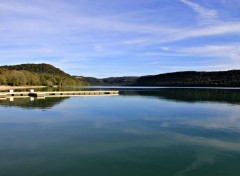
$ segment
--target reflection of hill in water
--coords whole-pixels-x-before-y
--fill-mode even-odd
[[[220,102],[236,104],[240,104],[240,90],[234,89],[201,89],[181,88],[161,88],[163,89],[159,89],[132,91],[121,92],[121,94],[126,95],[135,95],[148,96],[157,97],[162,99],[166,99],[170,100],[188,102],[200,102],[204,101],[215,102]]]
[[[155,98],[165,99],[173,101],[192,102],[202,102],[206,101],[211,102],[219,102],[235,104],[240,104],[240,89],[201,89],[193,88],[195,89],[187,88],[171,88],[149,89],[129,89],[120,89],[120,95],[125,96],[135,96],[137,95],[142,96],[157,97]],[[0,106],[7,107],[17,107],[29,109],[49,109],[59,104],[70,97],[49,97],[45,99],[36,99],[33,101],[30,100],[30,98],[15,98],[13,102],[6,100],[0,100]],[[115,91],[118,88],[114,88]]]
[[[29,109],[49,109],[59,104],[65,100],[69,98],[70,97],[49,97],[45,99],[36,99],[33,101],[30,100],[30,98],[17,98],[12,101],[12,102],[8,100],[1,100],[0,102],[0,106],[7,107],[17,107]]]

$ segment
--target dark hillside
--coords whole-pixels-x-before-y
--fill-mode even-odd
[[[231,70],[231,71],[209,72],[197,72],[193,71],[181,72],[169,73],[150,76],[144,76],[139,78],[134,85],[137,86],[210,86],[215,87],[219,86],[234,87],[239,87],[240,85],[240,70]]]
[[[92,86],[130,86],[134,84],[138,78],[139,77],[133,77],[127,76],[125,77],[114,77],[99,79],[92,77],[84,77],[82,78]]]

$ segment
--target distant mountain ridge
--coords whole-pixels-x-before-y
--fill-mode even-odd
[[[152,75],[137,77],[113,77],[101,79],[90,77],[83,77],[83,79],[87,81],[90,85],[97,86],[176,86],[185,87],[183,86],[190,87],[240,87],[240,70],[231,70],[229,71],[224,71],[206,72],[188,71],[168,73],[160,74],[156,75]]]
[[[0,85],[9,85],[13,86],[28,85],[37,85],[52,86],[56,85],[61,86],[89,86],[87,85],[96,86],[166,86],[207,87],[240,87],[240,70],[221,71],[209,72],[201,72],[191,71],[168,73],[156,75],[152,75],[137,77],[132,76],[116,77],[112,77],[100,79],[92,77],[72,76],[57,68],[49,64],[41,63],[43,64],[26,64],[6,66],[0,66]]]
[[[123,76],[125,77],[112,77],[100,79],[92,77],[83,77],[81,78],[90,84],[90,85],[95,86],[130,86],[134,84],[137,80],[140,77]]]
[[[134,86],[189,86],[197,87],[196,86],[202,87],[205,86],[215,87],[219,86],[228,87],[240,87],[240,70],[229,70],[231,71],[227,71],[205,72],[198,72],[194,71],[178,72],[161,74],[157,75],[143,76],[138,79],[134,84]]]

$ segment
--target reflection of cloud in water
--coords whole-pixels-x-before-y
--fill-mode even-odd
[[[200,147],[210,148],[221,151],[229,151],[240,152],[240,143],[236,142],[230,142],[222,140],[218,140],[213,138],[209,138],[192,136],[184,135],[175,133],[171,133],[170,135],[169,133],[169,137],[175,140],[176,143],[184,143],[188,145],[192,145]]]
[[[214,163],[214,157],[215,157],[213,153],[209,153],[205,151],[203,153],[203,151],[199,153],[197,153],[196,158],[192,163],[189,164],[191,165],[185,166],[187,167],[177,173],[176,176],[181,176],[188,172],[193,171],[205,166],[205,165],[209,165]]]
[[[169,127],[169,123],[167,122],[162,122],[160,125],[160,127],[165,128]]]
[[[115,141],[114,143],[110,142],[102,142],[96,143],[90,147],[86,148],[86,151],[81,152],[94,153],[98,153],[114,151],[126,149],[139,147],[152,148],[158,148],[167,149],[171,147],[177,146],[192,147],[197,151],[204,148],[206,151],[209,150],[219,152],[225,151],[228,152],[236,152],[240,153],[240,143],[223,141],[209,138],[197,137],[185,135],[169,132],[163,132],[155,133],[154,137],[153,136],[154,133],[149,131],[145,131],[129,129],[125,129],[124,132],[129,133],[136,136],[144,136],[144,138],[133,138],[130,140],[123,140]],[[195,163],[192,167],[198,165],[202,165],[202,163],[211,163],[214,157],[213,156],[209,157],[210,154],[205,154],[205,156],[201,153]]]
[[[207,118],[201,119],[196,119],[198,118],[192,119],[184,119],[178,122],[176,122],[180,125],[185,125],[193,127],[198,127],[208,129],[212,129],[226,131],[226,130],[230,131],[234,131],[239,132],[240,130],[240,116],[237,114],[240,114],[240,112],[231,112],[233,113],[226,116],[212,116]]]
[[[126,144],[122,145],[121,145],[123,141],[122,141],[118,143],[116,141],[116,146],[121,146],[125,148],[134,147],[137,145],[148,147],[167,148],[171,146],[183,145],[184,146],[192,146],[196,147],[197,151],[200,148],[212,149],[216,151],[227,151],[240,152],[240,143],[236,142],[230,142],[228,141],[211,138],[188,135],[176,133],[169,131],[165,131],[167,132],[152,129],[143,127],[138,127],[140,128],[132,128],[118,129],[122,132],[127,133],[132,135],[136,135],[144,137],[146,137],[149,139],[145,139],[133,141],[127,141],[123,142]],[[111,150],[115,150],[113,145],[112,146]],[[149,138],[147,137],[151,137],[151,139]]]
[[[213,104],[212,103],[210,107],[208,104],[199,104],[195,105],[191,105],[179,107],[172,108],[173,105],[169,105],[173,111],[161,112],[162,114],[154,116],[153,114],[151,117],[145,116],[140,117],[147,121],[151,121],[157,123],[159,123],[160,127],[184,126],[187,127],[194,128],[196,127],[211,130],[231,131],[240,132],[240,106],[236,105],[234,106]]]

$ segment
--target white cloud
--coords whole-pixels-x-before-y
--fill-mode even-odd
[[[136,38],[123,42],[125,44],[131,45],[136,45],[143,46],[157,44],[168,43],[172,43],[178,41],[182,41],[182,40],[198,38],[216,36],[226,36],[240,34],[240,23],[238,22],[219,22],[212,25],[201,27],[184,28],[184,27],[181,28],[175,27],[174,30],[170,31],[155,33],[153,29],[147,36],[148,37],[142,38]],[[135,31],[140,33],[141,31],[140,29],[139,31]]]
[[[58,6],[62,7],[62,4],[58,5],[53,9],[48,3],[47,10],[43,10],[42,7],[28,6],[21,6],[17,3],[10,6],[17,6],[19,10],[11,9],[20,17],[13,20],[1,20],[3,26],[0,31],[7,33],[11,32],[11,36],[7,35],[6,40],[9,41],[9,37],[17,40],[20,35],[25,35],[37,38],[34,34],[43,35],[46,37],[59,37],[58,35],[76,40],[72,35],[76,35],[76,32],[81,37],[85,37],[87,32],[95,35],[96,33],[115,32],[119,34],[124,33],[138,34],[141,37],[128,37],[122,44],[145,44],[171,42],[190,38],[217,35],[240,33],[240,23],[237,22],[233,23],[218,23],[214,25],[205,27],[192,27],[190,28],[174,26],[170,26],[163,24],[139,23],[128,22],[117,20],[113,17],[95,16],[88,16],[74,13],[70,7],[66,8],[65,11],[64,16],[59,13]],[[29,18],[21,17],[21,13],[27,13],[32,15],[41,16],[41,18],[35,18],[31,17]],[[210,10],[200,10],[203,14],[212,14]],[[5,3],[5,6],[0,6],[0,10],[7,10],[3,7],[7,6]],[[184,0],[180,0],[186,3],[191,3],[190,1]]]
[[[106,61],[105,57],[114,60],[126,59],[122,55],[131,57],[137,60],[146,57],[157,57],[161,58],[174,56],[179,58],[188,55],[195,56],[202,53],[196,51],[203,49],[207,56],[222,57],[223,55],[227,59],[238,61],[239,54],[236,47],[230,48],[210,48],[214,46],[214,41],[206,40],[205,44],[201,44],[202,48],[191,48],[193,53],[187,53],[187,48],[180,51],[171,53],[172,49],[176,42],[182,42],[187,39],[192,39],[205,38],[213,36],[223,36],[240,35],[240,22],[225,22],[217,21],[208,25],[198,26],[191,24],[186,26],[179,23],[167,23],[168,16],[156,16],[159,9],[152,8],[148,9],[142,8],[131,11],[123,11],[111,12],[112,15],[101,14],[97,16],[95,13],[89,14],[78,9],[73,4],[66,1],[43,1],[37,0],[32,2],[26,1],[9,0],[0,2],[0,20],[1,24],[0,31],[0,36],[1,40],[0,47],[0,63],[6,63],[13,62],[30,59],[37,61],[47,58],[55,58],[62,63],[74,61],[84,61],[93,59]],[[218,18],[217,11],[205,8],[188,0],[179,0],[183,3],[189,6],[199,15],[200,19],[204,21],[210,20],[214,21]],[[174,12],[171,17],[176,19]],[[182,13],[188,13],[185,8]],[[149,12],[154,11],[154,15]],[[164,20],[158,19],[163,17]],[[182,6],[176,8],[183,8]],[[89,65],[82,65],[86,67]]]
[[[188,0],[178,0],[181,2],[185,4],[191,8],[193,10],[198,13],[200,19],[202,23],[206,24],[211,23],[217,20],[218,16],[218,15],[217,11],[212,9],[208,9],[196,3],[194,3]]]
[[[133,39],[125,41],[123,41],[123,44],[132,45],[141,44],[139,45],[146,44],[148,43],[148,39],[140,38],[136,39]]]
[[[225,59],[227,61],[228,59],[228,63],[230,66],[231,64],[233,68],[237,66],[238,68],[240,65],[240,52],[239,47],[240,49],[240,43],[235,43],[231,44],[230,42],[230,44],[220,45],[209,45],[197,47],[193,47],[183,48],[177,51],[180,53],[192,56],[199,56],[212,57],[216,57]]]
[[[226,43],[221,45],[206,45],[191,47],[193,46],[187,47],[172,47],[168,49],[170,50],[165,51],[159,50],[159,52],[146,52],[143,54],[149,61],[150,65],[158,65],[159,70],[166,69],[170,71],[178,70],[179,71],[187,70],[212,71],[226,70],[237,69],[240,67],[240,43]],[[182,58],[192,58],[187,62],[186,62],[181,65],[175,65],[174,62],[169,65],[162,64],[162,62],[158,62],[159,58],[165,58],[162,60],[167,60],[170,62],[174,58],[178,58],[178,60]],[[151,62],[149,58],[153,58],[153,62]]]
[[[215,25],[208,27],[201,28],[199,29],[197,28],[193,30],[188,31],[187,30],[185,35],[182,36],[188,38],[193,37],[200,37],[207,36],[222,35],[233,34],[235,33],[240,34],[240,24],[239,22],[233,23],[229,23],[225,22],[227,23],[219,23]]]
[[[170,49],[171,48],[167,47],[164,46],[159,48],[164,51],[169,51]]]

